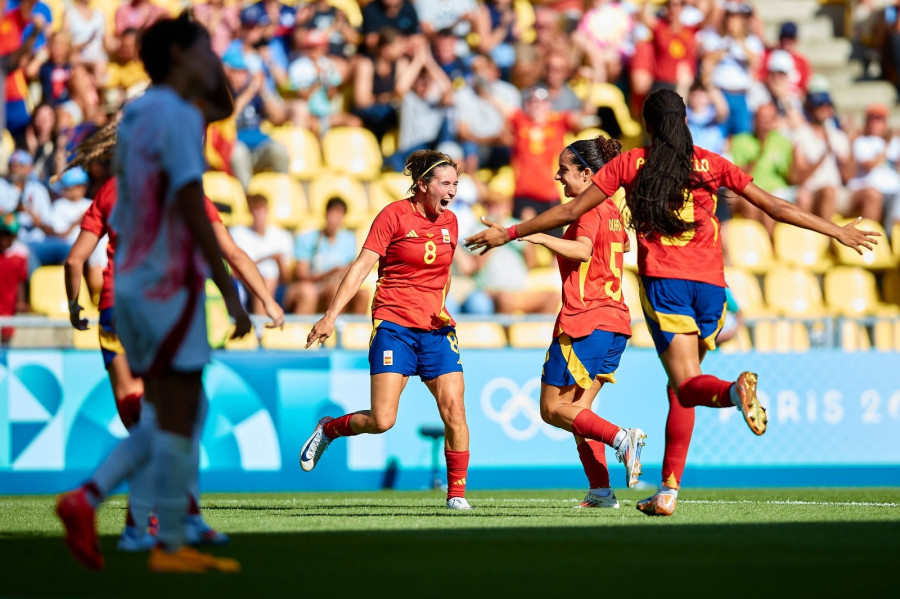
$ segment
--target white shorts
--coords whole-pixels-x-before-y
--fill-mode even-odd
[[[210,360],[210,349],[207,336],[205,294],[201,288],[194,293],[182,288],[168,301],[148,300],[143,294],[130,292],[120,286],[116,290],[115,321],[116,330],[125,350],[130,369],[137,376],[159,375],[168,370],[186,373],[199,372]]]

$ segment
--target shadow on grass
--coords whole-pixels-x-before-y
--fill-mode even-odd
[[[145,569],[146,555],[116,553],[114,536],[101,539],[108,566],[102,574],[82,570],[67,553],[59,537],[0,537],[0,557],[4,573],[0,580],[0,596],[85,597],[253,597],[308,596],[312,591],[330,596],[389,597],[558,597],[627,589],[629,595],[643,591],[656,592],[667,589],[689,596],[758,596],[763,593],[834,596],[848,592],[852,596],[895,589],[900,577],[896,563],[900,522],[737,524],[680,524],[672,520],[659,520],[661,525],[638,526],[611,524],[577,528],[539,528],[517,527],[458,530],[436,529],[358,532],[301,532],[232,535],[232,546],[215,552],[240,559],[245,572],[237,575],[173,576],[149,575]]]

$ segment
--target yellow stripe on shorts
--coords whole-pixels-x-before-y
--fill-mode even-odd
[[[584,389],[589,389],[593,383],[593,378],[575,353],[571,337],[564,333],[559,336],[560,348],[563,356],[567,363],[567,367],[577,384]]]
[[[648,317],[659,324],[660,329],[665,332],[677,334],[689,334],[694,333],[699,334],[700,330],[693,317],[685,315],[673,314],[669,314],[658,312],[654,309],[646,295],[645,289],[642,281],[639,280],[639,288],[642,307]]]
[[[102,327],[98,327],[99,335],[99,342],[102,349],[118,355],[124,355],[125,351],[118,336],[114,333],[104,330]]]

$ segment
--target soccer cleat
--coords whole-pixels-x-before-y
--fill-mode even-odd
[[[642,473],[642,468],[640,460],[641,451],[647,436],[640,428],[628,428],[624,430],[626,437],[616,449],[616,455],[619,462],[625,464],[626,476],[626,483],[629,488],[633,487],[637,484],[639,477]]]
[[[300,465],[303,470],[309,472],[314,468],[321,456],[330,444],[332,440],[325,436],[323,432],[323,428],[324,424],[334,419],[330,417],[323,417],[320,421],[312,434],[303,445],[300,455]]]
[[[156,545],[156,539],[148,530],[135,526],[126,526],[117,543],[117,547],[120,551],[129,552],[137,552],[148,551]]]
[[[219,546],[227,545],[230,540],[226,534],[218,532],[208,525],[199,514],[186,516],[184,521],[185,531],[185,543],[192,546],[212,545]]]
[[[467,501],[464,497],[453,497],[448,499],[446,505],[447,509],[465,511],[474,509]]]
[[[670,494],[656,493],[653,495],[637,502],[636,507],[637,509],[647,515],[656,516],[672,516],[675,510],[677,501],[677,496]]]
[[[56,506],[56,513],[61,520],[66,532],[65,541],[73,557],[87,568],[94,570],[102,570],[104,566],[104,560],[100,551],[96,527],[95,510],[88,500],[85,492],[82,488],[61,495],[58,499]]]
[[[757,397],[757,374],[750,372],[742,372],[734,383],[734,387],[740,400],[738,407],[751,431],[757,435],[763,435],[767,427],[767,416],[765,408],[762,407]]]
[[[241,567],[238,561],[230,558],[220,558],[199,552],[189,547],[183,547],[172,553],[167,552],[157,546],[152,549],[148,562],[148,569],[153,572],[164,573],[202,573],[213,571],[228,573],[241,572]]]
[[[589,490],[585,498],[574,508],[607,508],[618,509],[620,506],[613,491],[611,489],[609,494],[605,496],[595,494]]]

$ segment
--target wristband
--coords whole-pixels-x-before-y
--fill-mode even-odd
[[[517,227],[516,223],[512,225],[508,227],[507,227],[506,231],[508,235],[510,240],[514,240],[518,238]]]

